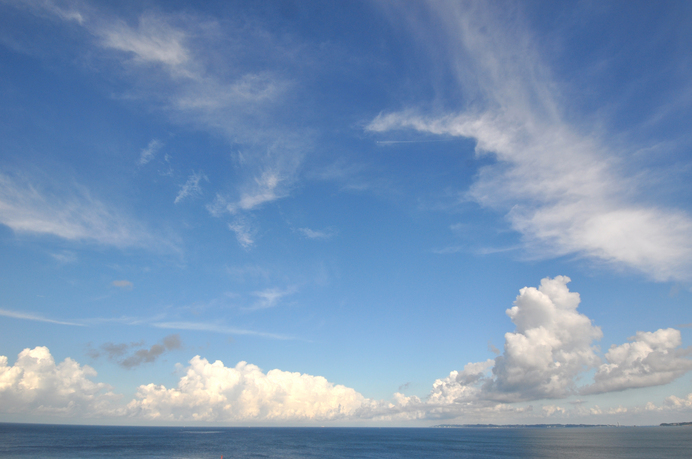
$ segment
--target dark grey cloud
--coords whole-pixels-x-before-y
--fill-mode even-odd
[[[158,343],[146,349],[144,340],[138,342],[126,343],[117,343],[108,342],[103,344],[97,349],[89,346],[87,350],[87,355],[92,358],[96,359],[103,356],[125,368],[130,369],[134,368],[144,363],[154,363],[160,356],[169,351],[183,348],[179,334],[172,334],[165,337]]]

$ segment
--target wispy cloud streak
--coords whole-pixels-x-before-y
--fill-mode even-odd
[[[17,319],[34,321],[50,323],[62,325],[79,326],[86,326],[83,324],[73,322],[63,321],[46,318],[42,316],[37,314],[15,311],[3,309],[0,309],[0,316],[3,316]]]
[[[280,304],[281,299],[296,292],[295,288],[282,289],[276,288],[271,288],[260,291],[255,291],[252,295],[259,299],[248,309],[253,310],[265,309],[274,307]]]
[[[335,233],[331,230],[315,230],[308,228],[298,228],[298,231],[305,237],[309,239],[329,239],[334,236]]]
[[[279,340],[292,340],[296,338],[284,335],[236,328],[214,323],[192,322],[186,322],[178,321],[176,322],[157,322],[152,324],[154,327],[166,329],[175,329],[182,330],[203,331],[233,335],[244,335],[255,336]]]
[[[155,246],[163,245],[161,239],[156,239],[140,224],[108,208],[105,204],[91,196],[86,188],[74,185],[70,190],[61,185],[60,195],[41,190],[25,177],[18,176],[14,177],[0,173],[0,224],[4,224],[17,233],[26,233],[56,236],[68,240],[97,242],[101,244],[119,247],[150,245]],[[170,241],[163,241],[163,244],[171,244]]]
[[[158,140],[155,139],[151,140],[146,148],[142,150],[138,163],[143,166],[153,160],[159,150],[162,148],[163,144]]]
[[[200,180],[204,179],[208,181],[208,178],[201,171],[196,173],[193,172],[189,177],[185,184],[181,186],[180,190],[174,201],[175,205],[182,201],[190,197],[198,197],[202,195],[202,190],[199,184]]]

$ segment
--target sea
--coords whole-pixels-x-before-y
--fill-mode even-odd
[[[264,428],[260,427],[240,428],[131,427],[22,424],[0,423],[0,458],[62,459],[67,458],[163,458],[171,459],[270,458],[552,458],[594,459],[599,458],[692,458],[692,426],[671,427],[501,428]]]

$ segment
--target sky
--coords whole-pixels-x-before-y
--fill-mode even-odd
[[[688,2],[406,1],[143,1],[0,0],[0,422],[154,425],[427,426],[443,423],[573,423],[642,425],[692,420],[692,81],[692,5]]]

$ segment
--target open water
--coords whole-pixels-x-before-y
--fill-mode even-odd
[[[692,458],[692,427],[566,428],[314,428],[206,428],[73,426],[0,423],[0,458],[172,458],[261,458],[552,458],[594,459],[599,458]]]

